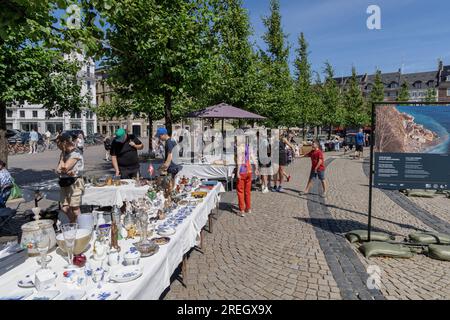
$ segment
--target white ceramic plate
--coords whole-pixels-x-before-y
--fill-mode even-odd
[[[166,227],[166,228],[161,229],[157,232],[159,235],[164,237],[165,236],[170,236],[174,234],[175,234],[176,230],[175,229],[170,227]]]
[[[32,294],[33,292],[32,288],[27,290],[22,290],[13,292],[13,293],[0,296],[0,300],[22,300],[26,298]]]
[[[85,295],[85,291],[81,290],[69,290],[62,293],[53,300],[81,300]]]
[[[44,291],[38,292],[32,295],[31,297],[27,298],[27,300],[51,300],[57,296],[59,293],[60,295],[60,291],[56,290],[47,290],[49,291]]]
[[[18,280],[17,284],[19,287],[26,288],[30,288],[34,287],[34,281],[35,277],[33,272],[32,274],[27,274],[22,278]],[[57,278],[57,273],[55,272],[53,272],[55,279]]]
[[[115,271],[110,275],[110,279],[116,282],[122,283],[125,282],[129,282],[134,280],[138,278],[142,275],[142,271],[140,267],[138,266],[131,265],[129,266],[123,267]]]
[[[100,289],[96,287],[96,288],[92,290],[87,293],[87,300],[117,300],[121,295],[120,289],[111,284],[107,284],[103,286]]]

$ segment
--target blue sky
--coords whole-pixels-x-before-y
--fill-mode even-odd
[[[377,66],[384,72],[395,72],[403,65],[404,73],[427,71],[437,69],[437,59],[442,58],[445,64],[450,64],[450,25],[448,17],[450,13],[450,1],[444,0],[280,0],[284,31],[289,35],[288,39],[291,45],[291,63],[294,59],[294,50],[297,46],[297,39],[300,32],[304,32],[310,47],[310,57],[314,71],[321,71],[326,60],[330,61],[335,68],[336,76],[349,75],[353,64],[359,73],[373,73]],[[252,40],[259,46],[265,48],[261,37],[265,31],[261,17],[269,14],[269,0],[244,0],[244,5],[249,11],[254,34]],[[369,16],[366,12],[368,5],[378,5],[381,9],[382,30],[369,30],[365,24]]]

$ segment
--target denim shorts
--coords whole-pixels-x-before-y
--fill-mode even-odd
[[[326,180],[325,179],[325,171],[320,171],[316,172],[312,171],[310,175],[310,180],[312,180],[317,178],[321,180],[322,181]]]

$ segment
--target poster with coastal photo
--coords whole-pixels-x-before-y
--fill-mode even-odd
[[[375,152],[382,153],[395,153],[446,154],[450,154],[450,106],[378,106],[376,109],[376,127]]]

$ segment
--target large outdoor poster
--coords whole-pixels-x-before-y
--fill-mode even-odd
[[[375,157],[375,187],[386,189],[440,189],[445,190],[449,188],[450,182],[450,106],[382,106],[376,106]]]

